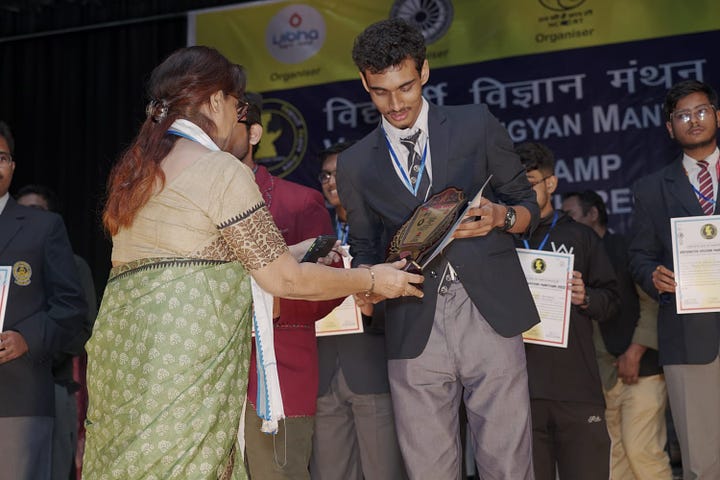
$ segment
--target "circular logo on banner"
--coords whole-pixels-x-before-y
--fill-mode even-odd
[[[566,11],[571,10],[578,7],[583,4],[586,0],[539,0],[539,3],[546,8],[550,10],[557,11]]]
[[[703,225],[701,229],[701,236],[704,238],[709,240],[715,238],[717,234],[717,228],[712,224],[708,223],[708,224]]]
[[[299,4],[288,6],[279,11],[270,21],[266,30],[266,46],[270,54],[278,61],[285,64],[296,64],[302,62],[315,55],[323,45],[326,37],[326,26],[322,16],[315,8],[305,5]]]
[[[453,6],[450,0],[396,0],[391,8],[390,15],[391,18],[401,18],[418,27],[422,32],[427,44],[431,44],[443,37],[452,23],[454,11]]]
[[[539,274],[544,272],[546,269],[546,262],[541,258],[536,258],[532,263],[532,269],[535,273]]]
[[[259,163],[265,166],[275,175],[284,177],[297,168],[306,153],[308,140],[307,125],[300,111],[293,105],[281,99],[270,98],[263,100],[262,121],[264,132],[254,159]]]

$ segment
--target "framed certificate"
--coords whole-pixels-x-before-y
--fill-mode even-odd
[[[0,266],[0,332],[3,331],[4,322],[10,284],[12,266]]]
[[[682,217],[670,219],[673,256],[673,267],[676,284],[676,302],[678,314],[720,312],[720,254],[720,215],[710,216]]]
[[[328,315],[315,323],[317,337],[325,336],[361,333],[364,331],[361,313],[354,300],[354,296],[348,296],[345,300]],[[347,246],[343,246],[345,253],[343,260],[345,268],[350,268],[351,257],[348,252],[349,250]]]
[[[567,348],[571,306],[571,293],[569,279],[573,271],[574,255],[570,254],[528,249],[517,249],[519,259],[541,320],[540,323],[523,333],[523,342],[561,348]]]

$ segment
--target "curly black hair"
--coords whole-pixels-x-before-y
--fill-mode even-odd
[[[355,39],[352,54],[353,61],[362,73],[368,71],[374,74],[379,73],[390,67],[398,65],[408,58],[412,58],[415,62],[416,67],[419,73],[426,58],[426,49],[425,40],[421,32],[414,26],[399,18],[393,18],[380,21],[369,26]]]

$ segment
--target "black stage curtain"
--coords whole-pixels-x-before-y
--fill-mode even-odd
[[[169,18],[6,42],[0,43],[0,119],[9,124],[15,137],[16,165],[11,194],[24,185],[31,183],[44,184],[57,191],[63,205],[63,214],[75,253],[86,259],[91,267],[98,292],[102,294],[110,266],[111,244],[100,223],[106,179],[113,162],[132,140],[145,116],[145,85],[153,68],[170,53],[186,44],[187,17],[180,15]]]

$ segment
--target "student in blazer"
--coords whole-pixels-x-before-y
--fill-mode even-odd
[[[674,85],[667,93],[664,106],[667,131],[683,150],[683,154],[662,169],[639,180],[634,187],[635,205],[633,214],[630,248],[630,269],[636,282],[651,296],[659,300],[658,325],[658,346],[659,360],[664,370],[668,396],[681,451],[684,478],[720,478],[720,463],[716,460],[720,445],[720,416],[716,415],[720,396],[720,313],[701,313],[677,314],[670,223],[671,218],[720,214],[717,206],[720,165],[717,135],[720,124],[717,93],[710,85],[694,80],[685,80]]]
[[[411,478],[454,478],[460,474],[461,447],[457,414],[460,401],[465,402],[481,478],[532,478],[530,424],[527,376],[521,333],[539,321],[510,233],[522,233],[537,223],[539,213],[536,201],[508,134],[484,105],[435,106],[422,97],[422,87],[430,78],[424,40],[419,30],[399,18],[371,24],[355,41],[352,57],[359,69],[362,83],[383,118],[377,128],[339,156],[337,178],[339,197],[348,214],[350,251],[355,264],[371,264],[384,258],[388,241],[424,200],[450,186],[461,189],[471,199],[489,176],[493,175],[481,205],[468,213],[476,219],[460,226],[454,241],[425,269],[424,299],[385,302],[389,378],[401,451]],[[381,301],[381,298],[357,298],[360,303]]]
[[[15,167],[12,136],[6,124],[0,121],[0,265],[12,267],[3,327],[0,336],[0,450],[0,479],[27,480],[50,479],[52,433],[54,410],[54,382],[52,370],[53,355],[65,351],[77,343],[82,344],[90,336],[90,326],[85,323],[86,305],[78,278],[72,250],[61,217],[52,213],[17,205],[8,192]]]

